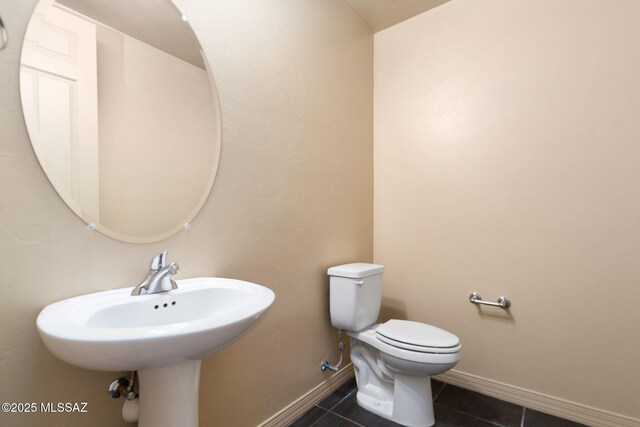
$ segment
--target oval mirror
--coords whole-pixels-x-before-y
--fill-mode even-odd
[[[90,226],[115,239],[135,243],[145,243],[163,240],[187,226],[203,205],[211,189],[218,164],[221,141],[220,113],[217,94],[206,58],[186,19],[169,0],[40,0],[28,25],[21,56],[20,87],[24,116],[34,151],[51,184],[70,209]]]

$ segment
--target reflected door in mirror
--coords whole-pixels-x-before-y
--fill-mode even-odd
[[[87,222],[99,222],[99,206],[98,115],[96,51],[96,25],[57,8],[36,8],[33,20],[25,37],[21,65],[21,88],[24,112],[35,121],[29,129],[33,146],[37,156],[52,183],[66,203]]]

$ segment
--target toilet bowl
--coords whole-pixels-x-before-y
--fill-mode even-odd
[[[376,324],[380,309],[383,266],[378,265],[358,263],[331,267],[328,272],[331,277],[331,288],[330,292],[332,325],[344,329],[351,338],[351,358],[355,372],[358,391],[357,400],[360,406],[382,417],[403,425],[413,427],[426,427],[435,424],[430,381],[431,376],[441,374],[452,368],[459,361],[461,345],[457,336],[442,329],[423,323],[405,320],[390,320],[384,323]]]
[[[378,415],[403,425],[415,427],[432,426],[435,421],[433,411],[430,377],[443,373],[455,366],[460,358],[460,342],[454,335],[436,327],[416,322],[397,320],[391,320],[383,324],[375,325],[360,332],[347,332],[351,339],[351,358],[355,370],[358,389],[357,399],[360,406]],[[390,334],[388,330],[400,330],[404,328],[418,334],[401,336]]]

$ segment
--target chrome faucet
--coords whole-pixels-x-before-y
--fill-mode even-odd
[[[163,252],[156,255],[151,261],[149,271],[144,280],[132,290],[131,295],[135,296],[138,295],[150,294],[169,291],[173,289],[177,289],[177,285],[174,280],[172,280],[170,276],[176,274],[179,268],[179,264],[173,263],[167,266],[166,261],[167,252]]]

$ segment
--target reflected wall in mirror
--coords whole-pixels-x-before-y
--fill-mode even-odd
[[[170,0],[41,0],[37,5],[26,32],[21,59],[20,81],[23,112],[34,151],[53,187],[74,213],[106,235],[126,242],[145,243],[162,240],[181,230],[198,212],[206,200],[214,180],[220,154],[221,134],[219,103],[211,73],[198,41],[183,17]]]

